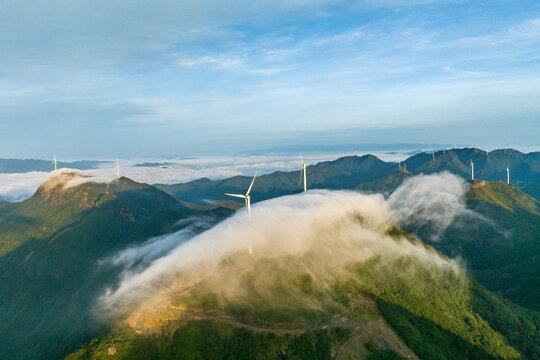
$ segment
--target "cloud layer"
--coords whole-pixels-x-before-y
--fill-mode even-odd
[[[159,183],[174,183],[185,182],[205,177],[213,179],[221,179],[239,175],[252,176],[256,170],[260,174],[269,173],[275,171],[293,171],[299,169],[299,154],[274,154],[272,155],[218,156],[210,156],[187,158],[163,158],[123,159],[119,160],[121,175],[126,176],[136,181],[150,184]],[[6,174],[0,173],[0,199],[12,201],[21,201],[31,196],[40,184],[48,178],[51,173],[37,172]],[[109,182],[117,176],[113,158],[112,162],[102,165],[99,169],[87,170],[76,170],[81,174],[94,177],[93,181]],[[336,153],[303,154],[307,165],[323,161],[333,160],[346,154]],[[406,156],[403,151],[389,154],[381,153],[374,154],[387,161],[402,161]],[[136,166],[145,163],[160,163],[166,165],[158,166]]]
[[[122,262],[128,254],[151,253],[153,249],[170,248],[169,244],[175,237],[178,245],[168,254],[156,259],[146,268],[126,268],[120,284],[103,295],[100,309],[113,315],[156,294],[180,275],[198,279],[213,275],[228,258],[234,258],[241,254],[241,261],[237,266],[250,268],[261,259],[284,259],[284,267],[288,263],[303,268],[319,280],[334,278],[346,270],[348,265],[380,256],[383,263],[390,263],[400,257],[411,257],[417,262],[429,267],[443,267],[456,272],[460,271],[457,264],[451,260],[443,258],[430,249],[403,238],[397,238],[387,235],[394,218],[400,221],[431,221],[440,232],[456,214],[460,212],[462,192],[455,191],[455,187],[465,188],[461,179],[450,174],[423,176],[418,183],[418,196],[411,197],[405,192],[412,184],[407,184],[396,192],[392,201],[386,201],[382,195],[364,195],[356,192],[342,191],[310,191],[301,194],[282,197],[258,203],[253,206],[251,219],[243,208],[233,216],[207,231],[191,238],[183,231],[143,245],[138,249],[131,249],[114,257],[113,262]],[[433,197],[450,201],[452,208],[447,208],[443,202],[432,201]],[[246,255],[251,242],[253,246],[253,256]],[[443,186],[446,181],[452,182],[451,186]],[[229,296],[234,296],[231,290]]]

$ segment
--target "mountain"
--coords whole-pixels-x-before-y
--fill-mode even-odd
[[[448,171],[466,179],[470,178],[470,161],[475,162],[475,178],[491,181],[506,180],[506,167],[509,166],[512,183],[524,188],[540,182],[540,151],[525,154],[512,149],[496,150],[489,152],[473,148],[443,150],[430,154],[423,152],[410,157],[402,163],[406,167],[406,171],[393,162],[385,162],[372,155],[359,156],[346,156],[333,161],[325,161],[307,167],[307,184],[309,189],[354,189],[371,192],[391,192],[409,175],[427,174]],[[222,180],[212,180],[205,178],[173,185],[155,184],[156,187],[183,201],[202,203],[224,199],[224,193],[245,193],[251,181],[251,177],[236,176]],[[300,192],[300,171],[286,172],[278,171],[258,177],[252,191],[252,202]]]
[[[442,238],[436,241],[431,240],[429,227],[422,229],[415,225],[405,226],[406,230],[416,234],[438,250],[450,257],[462,258],[470,274],[484,286],[502,296],[518,304],[540,311],[540,202],[524,193],[516,186],[502,182],[489,182],[481,180],[471,181],[471,188],[467,195],[467,208],[475,212],[461,214],[447,230]]]
[[[355,189],[366,193],[381,193],[386,195],[390,193],[398,187],[404,180],[413,176],[410,172],[399,169],[394,169],[389,175],[383,176],[376,179],[367,182],[363,182],[356,186]]]
[[[408,171],[414,174],[422,173],[427,174],[438,172],[446,170],[467,179],[471,176],[470,163],[471,159],[474,163],[475,173],[475,178],[490,181],[506,180],[506,167],[509,166],[511,182],[520,187],[525,186],[540,180],[540,152],[533,152],[526,154],[520,152],[512,149],[501,149],[488,152],[474,148],[466,148],[462,149],[454,149],[435,152],[434,155],[425,153],[417,154],[404,161]]]
[[[538,200],[540,200],[540,181],[536,181],[538,182],[535,182],[525,186],[523,189],[524,192],[537,199]]]
[[[518,186],[495,181],[487,181],[485,186],[474,185],[468,196],[467,206],[492,222],[487,222],[479,218],[463,217],[446,232],[444,241],[432,242],[428,227],[424,230],[410,226],[405,229],[415,234],[450,257],[462,257],[471,273],[482,285],[519,304],[540,311],[540,293],[529,289],[538,289],[540,279],[538,259],[540,232],[535,200],[521,192]],[[480,149],[464,148],[437,152],[433,154],[419,153],[403,162],[401,168],[393,163],[388,163],[370,155],[361,157],[349,156],[332,161],[318,163],[307,167],[308,188],[353,189],[364,192],[389,194],[406,179],[414,175],[449,171],[465,178],[470,177],[470,159],[475,162],[475,178],[484,180],[497,180],[506,179],[506,166],[510,167],[511,182],[523,186],[525,191],[534,192],[534,186],[540,182],[540,152],[525,154],[509,149],[486,152]],[[224,192],[243,193],[248,188],[251,178],[238,176],[229,179],[213,181],[209,179],[202,179],[183,184],[156,186],[176,197],[187,201],[214,200],[225,198]],[[298,179],[301,174],[297,172],[275,172],[257,178],[251,194],[253,202],[299,192]]]
[[[451,144],[427,144],[405,143],[381,144],[375,143],[367,144],[349,144],[331,145],[309,144],[299,144],[291,146],[281,146],[260,150],[251,151],[250,153],[260,153],[264,154],[273,153],[296,153],[300,147],[304,153],[315,152],[324,152],[326,153],[333,152],[352,153],[362,151],[381,151],[392,152],[398,150],[403,150],[416,151],[423,148],[432,149],[449,148]]]
[[[34,171],[48,172],[52,170],[51,160],[24,159],[4,159],[0,158],[0,173],[22,173]],[[99,161],[81,160],[83,161],[65,162],[58,162],[61,167],[84,170],[97,168],[101,165],[110,162],[106,161]]]
[[[327,359],[540,359],[540,313],[526,310],[499,298],[469,278],[444,257],[419,240],[395,227],[386,225],[375,229],[388,252],[395,245],[395,257],[384,253],[351,262],[341,268],[328,259],[342,258],[342,253],[369,253],[375,246],[349,248],[346,232],[334,231],[315,239],[312,248],[299,256],[288,253],[281,256],[249,256],[244,252],[232,253],[213,271],[200,276],[179,276],[168,290],[127,315],[108,332],[68,356],[65,360],[88,359],[107,359],[112,351],[120,359]],[[366,219],[356,218],[362,228],[370,223]],[[335,245],[332,249],[321,243],[327,241]]]
[[[330,189],[353,189],[360,183],[373,180],[394,173],[397,164],[385,162],[372,155],[366,155],[361,157],[355,156],[348,156],[332,161],[322,162],[315,165],[311,165],[306,168],[308,188],[313,189],[325,188]],[[241,176],[237,176],[224,180],[212,180],[205,178],[186,183],[170,185],[156,184],[154,186],[184,201],[199,203],[203,203],[207,200],[215,201],[226,198],[225,193],[245,193],[252,179],[251,177]],[[254,202],[300,192],[299,180],[301,171],[286,172],[278,171],[257,177],[251,195]]]
[[[150,185],[138,183],[124,177],[107,184],[87,182],[89,180],[76,173],[63,172],[47,179],[30,199],[20,203],[5,203],[0,205],[0,295],[0,358],[35,359],[57,359],[101,331],[101,325],[94,321],[90,313],[97,295],[116,282],[120,271],[112,262],[104,261],[122,249],[143,242],[152,237],[180,229],[193,216],[204,216],[214,222],[230,214],[231,210],[219,207],[211,209],[182,203]]]

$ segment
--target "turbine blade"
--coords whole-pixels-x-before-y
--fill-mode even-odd
[[[304,170],[303,166],[300,171],[299,185],[298,185],[300,188],[302,181],[302,175],[303,175],[302,173]]]
[[[234,197],[243,198],[245,199],[246,197],[245,195],[237,194],[235,194],[225,193],[225,195]]]
[[[302,153],[300,151],[300,156],[302,167],[304,163],[303,160]]]
[[[248,196],[253,186],[255,179],[257,175],[257,172],[255,172],[255,174],[251,183],[249,187],[245,196]]]

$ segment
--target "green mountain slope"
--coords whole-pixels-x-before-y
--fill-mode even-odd
[[[80,175],[63,173],[50,179],[40,187],[33,197],[21,203],[4,204],[0,206],[0,292],[0,358],[35,359],[56,359],[92,336],[102,325],[94,323],[89,313],[99,292],[116,281],[119,271],[114,265],[105,263],[98,265],[99,261],[130,245],[139,243],[151,237],[178,229],[177,221],[200,213],[220,218],[229,214],[230,210],[219,208],[209,211],[194,208],[180,202],[152,186],[138,183],[123,177],[108,184],[86,183],[65,188],[67,182],[81,180]]]
[[[533,152],[526,154],[520,152],[512,149],[502,149],[489,152],[473,148],[465,148],[463,149],[454,149],[436,152],[434,158],[432,154],[422,153],[412,156],[403,163],[407,165],[407,170],[415,174],[423,173],[428,174],[446,170],[463,177],[468,180],[471,176],[470,163],[471,159],[474,163],[475,171],[475,178],[484,180],[493,181],[506,180],[506,166],[510,168],[511,182],[517,186],[522,187],[540,180],[540,152]]]
[[[318,268],[317,254],[308,252],[302,257],[260,257],[253,262],[245,253],[231,255],[213,275],[204,276],[203,280],[186,287],[181,277],[170,291],[170,300],[133,313],[126,322],[131,326],[119,324],[103,337],[99,337],[66,359],[106,359],[109,348],[113,345],[119,359],[158,359],[229,358],[256,359],[411,359],[540,359],[540,315],[504,301],[471,280],[460,270],[418,259],[408,251],[396,258],[391,259],[381,256],[348,264],[345,272],[324,276]],[[380,229],[402,246],[404,241],[425,248],[430,255],[446,261],[419,241],[395,227]]]
[[[482,216],[461,215],[447,231],[441,240],[429,243],[449,257],[461,257],[472,275],[484,286],[502,296],[516,303],[540,311],[540,202],[525,194],[515,186],[500,182],[488,182],[481,180],[475,180],[467,196],[467,207]],[[422,239],[429,239],[429,234],[425,234],[409,226],[407,230],[418,234]]]

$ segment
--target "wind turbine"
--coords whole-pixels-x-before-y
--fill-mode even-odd
[[[301,152],[300,153],[301,167],[299,185],[299,187],[302,181],[302,176],[303,174],[304,192],[307,191],[306,172],[306,165],[303,159]]]
[[[507,184],[510,184],[510,180],[509,169],[508,164],[506,169],[507,173]]]
[[[54,155],[54,158],[53,163],[52,161],[50,165],[53,165],[54,164],[55,171],[57,170],[57,166],[58,162],[56,158],[56,155]]]
[[[474,180],[474,164],[471,158],[471,179]]]
[[[239,194],[235,194],[225,193],[225,195],[234,197],[243,198],[245,201],[246,206],[248,215],[248,218],[250,218],[250,195],[249,195],[254,183],[257,174],[256,172],[249,187],[245,195]],[[249,253],[252,254],[252,246],[251,239],[250,237],[249,244]]]
[[[120,176],[120,172],[118,160],[116,160],[116,166],[117,178],[119,181]]]
[[[432,155],[432,159],[434,162],[435,158],[435,154],[433,151]]]

